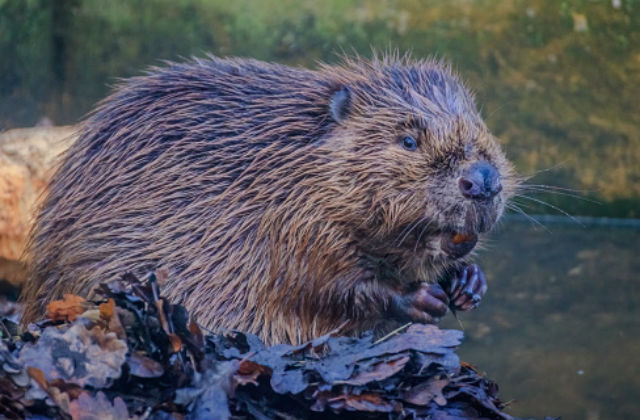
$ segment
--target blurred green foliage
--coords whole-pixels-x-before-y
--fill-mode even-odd
[[[0,129],[33,124],[45,114],[58,124],[76,122],[102,97],[117,78],[137,74],[150,65],[209,52],[219,55],[248,56],[296,65],[315,66],[318,61],[336,62],[341,51],[370,55],[372,47],[381,51],[389,47],[413,51],[415,56],[436,55],[450,60],[477,93],[477,101],[491,129],[500,137],[521,174],[531,174],[544,169],[532,182],[574,188],[579,194],[596,199],[601,204],[560,196],[543,198],[574,214],[640,217],[640,7],[639,0],[381,0],[377,1],[347,0],[0,0]],[[526,211],[539,212],[541,207],[525,207],[528,201],[521,201]]]

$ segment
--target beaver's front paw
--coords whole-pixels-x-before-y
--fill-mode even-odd
[[[405,294],[394,294],[391,303],[391,313],[394,318],[403,321],[410,321],[426,323],[436,323],[447,313],[449,300],[446,293],[439,284],[432,284],[420,283],[416,288]]]
[[[449,291],[451,309],[457,310],[467,311],[478,306],[480,301],[487,291],[488,287],[486,279],[484,274],[476,264],[472,264],[465,267],[459,272],[453,275]]]

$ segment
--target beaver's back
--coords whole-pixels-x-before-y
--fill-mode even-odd
[[[122,270],[131,270],[142,276],[162,265],[169,265],[174,276],[185,282],[189,276],[224,278],[233,276],[233,265],[221,264],[230,247],[256,233],[269,203],[288,196],[296,181],[286,168],[300,158],[309,161],[314,157],[304,149],[322,137],[327,130],[326,99],[331,86],[316,72],[247,60],[222,60],[216,58],[152,70],[148,75],[131,79],[103,103],[85,123],[78,140],[68,151],[52,181],[34,230],[30,249],[31,273],[23,299],[29,303],[24,320],[29,321],[42,314],[44,305],[65,293],[87,295],[96,284],[122,274]],[[246,299],[239,284],[234,284],[229,296],[237,300]],[[193,293],[198,287],[194,285],[182,293]],[[213,242],[218,243],[215,251],[206,247]]]

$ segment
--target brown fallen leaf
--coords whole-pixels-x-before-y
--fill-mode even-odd
[[[47,381],[44,374],[39,368],[29,367],[26,370],[28,374],[42,389],[63,411],[67,409],[70,399],[77,398],[82,391],[82,388],[75,384],[71,383],[67,383],[61,379],[55,379],[50,382]],[[33,397],[35,394],[31,394]]]
[[[18,361],[25,366],[40,369],[48,382],[58,378],[82,386],[88,385],[97,388],[105,387],[111,380],[120,377],[121,371],[121,366],[125,361],[128,349],[125,342],[118,339],[114,333],[106,332],[99,327],[95,327],[89,330],[81,323],[76,323],[65,329],[59,329],[55,327],[47,327],[36,344],[28,343],[20,351]]]
[[[48,387],[48,384],[44,374],[40,369],[33,367],[27,367],[27,372],[32,379],[44,390],[47,391]]]
[[[69,403],[68,413],[73,420],[126,420],[131,418],[125,403],[120,397],[115,397],[112,404],[107,398],[103,392],[98,392],[94,398],[87,392],[82,392],[77,399]]]
[[[379,393],[363,393],[358,395],[352,394],[341,395],[328,400],[329,405],[334,409],[345,409],[349,411],[385,412],[390,412],[394,411],[394,404],[387,400],[382,398]]]
[[[432,400],[440,406],[443,406],[448,402],[442,393],[445,386],[449,383],[449,379],[445,379],[433,380],[427,382],[423,382],[415,386],[405,393],[403,397],[403,400],[412,404],[423,406],[428,405]]]
[[[480,374],[480,373],[477,368],[473,365],[464,361],[460,361],[460,363],[461,367],[470,369],[476,373]]]
[[[111,298],[110,297],[106,303],[99,304],[99,306],[100,318],[104,320],[108,323],[110,321],[114,314],[115,303],[114,299]]]
[[[204,345],[204,337],[202,331],[198,325],[195,321],[191,320],[188,325],[188,329],[194,339],[195,342],[201,349]]]
[[[173,352],[176,353],[181,350],[182,346],[182,341],[178,335],[171,333],[167,335],[170,341]]]
[[[374,365],[373,369],[368,371],[359,372],[347,380],[340,382],[343,383],[353,385],[363,385],[373,381],[381,381],[395,374],[404,368],[405,364],[411,359],[407,355],[393,359],[380,361]]]
[[[125,310],[117,308],[114,313],[109,322],[107,326],[108,330],[115,333],[118,338],[122,340],[126,340],[126,332],[124,327],[122,324],[120,316]]]
[[[49,391],[52,391],[54,393],[58,392],[67,394],[70,400],[77,399],[82,392],[83,392],[83,388],[75,384],[66,382],[61,379],[55,379],[48,383]]]
[[[261,374],[271,374],[271,369],[257,363],[253,362],[249,360],[242,360],[239,365],[238,369],[234,375],[234,380],[236,384],[241,385],[245,385],[249,383],[256,385],[258,384],[257,379]]]
[[[154,378],[162,376],[164,373],[164,367],[158,362],[137,352],[133,352],[126,358],[132,375],[143,378]]]
[[[47,317],[52,320],[57,321],[73,321],[86,310],[86,301],[82,297],[70,294],[65,294],[63,300],[56,300],[47,305]]]

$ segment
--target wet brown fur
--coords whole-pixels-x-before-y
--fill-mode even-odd
[[[148,74],[125,81],[83,124],[78,141],[71,147],[52,181],[32,235],[29,253],[31,274],[22,299],[28,304],[25,322],[41,317],[45,304],[67,292],[90,296],[95,285],[131,270],[141,277],[161,267],[171,272],[164,290],[168,297],[185,305],[201,324],[216,330],[229,328],[256,333],[268,342],[300,342],[327,332],[346,320],[351,333],[390,324],[386,313],[392,294],[417,281],[434,282],[458,263],[441,252],[438,233],[444,228],[466,226],[478,231],[496,221],[512,188],[507,181],[512,169],[478,114],[470,94],[447,66],[437,62],[389,55],[382,58],[345,60],[341,65],[309,70],[245,59],[206,58],[152,69]],[[505,188],[490,212],[474,207],[461,198],[456,181],[462,170],[478,159],[487,159],[501,171]],[[351,95],[344,120],[336,121],[328,109],[333,93],[347,86]],[[416,151],[405,150],[398,140],[410,133],[420,144]]]

